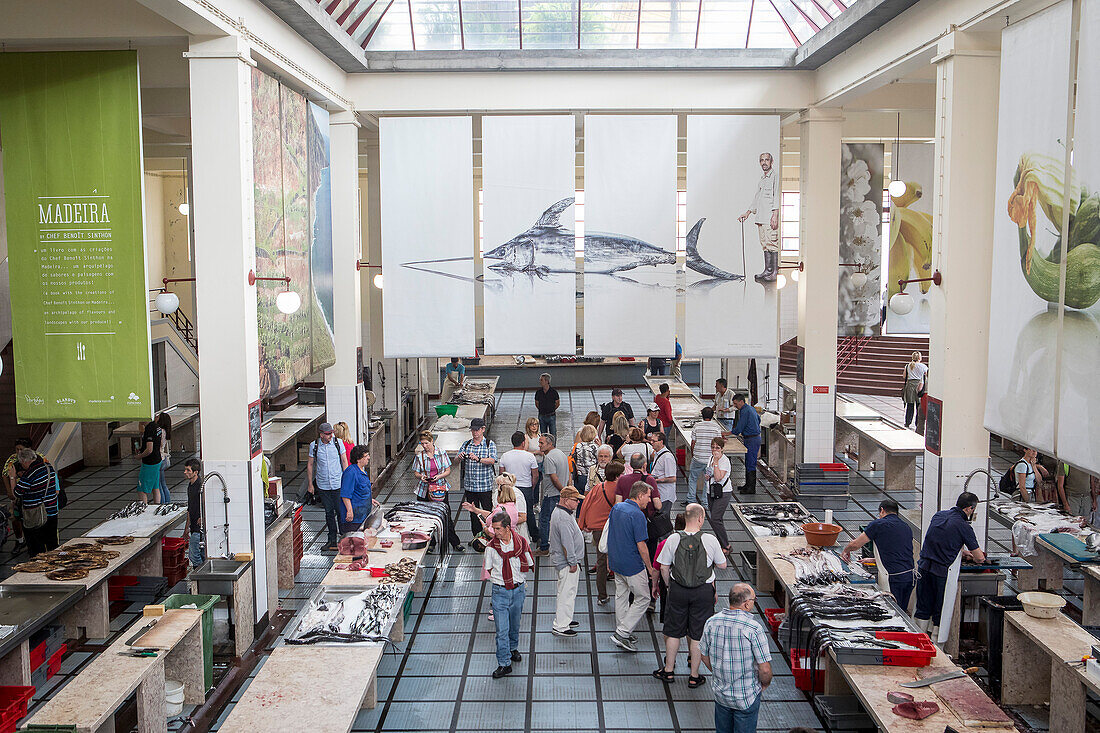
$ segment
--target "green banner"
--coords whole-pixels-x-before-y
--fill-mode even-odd
[[[153,410],[150,343],[144,245],[141,141],[137,54],[133,51],[0,53],[0,142],[3,152],[18,422],[104,420],[149,418]]]

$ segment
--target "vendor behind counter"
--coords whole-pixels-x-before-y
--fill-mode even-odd
[[[948,570],[965,546],[964,558],[970,558],[979,563],[984,562],[986,556],[979,546],[972,524],[979,497],[970,492],[964,492],[959,496],[955,507],[937,512],[932,517],[922,545],[917,567],[919,574],[916,586],[916,607],[914,615],[918,625],[923,630],[928,631],[930,627],[938,627],[945,594]]]

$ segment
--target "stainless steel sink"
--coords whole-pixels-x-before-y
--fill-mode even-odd
[[[196,583],[198,593],[231,596],[233,592],[233,585],[252,565],[252,561],[240,562],[228,559],[214,558],[208,560],[188,575],[188,579]]]

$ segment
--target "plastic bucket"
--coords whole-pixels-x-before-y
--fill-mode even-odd
[[[165,679],[165,690],[167,717],[173,717],[178,715],[182,712],[184,701],[184,683],[175,680]]]

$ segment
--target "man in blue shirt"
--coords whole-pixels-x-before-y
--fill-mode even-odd
[[[746,483],[738,488],[738,492],[742,494],[756,494],[757,463],[761,442],[760,418],[754,407],[747,404],[746,395],[740,393],[733,396],[732,405],[736,411],[736,420],[730,431],[732,435],[740,436],[746,449],[745,461],[746,475]]]
[[[681,366],[683,355],[683,349],[679,342],[677,336],[675,343],[674,357],[672,362],[670,375],[677,380],[682,380]]]
[[[889,575],[889,587],[898,604],[903,610],[907,610],[914,584],[913,539],[910,527],[899,515],[899,504],[893,499],[887,498],[880,502],[878,517],[867,525],[861,534],[846,545],[841,554],[842,559],[846,562],[850,562],[852,552],[864,546],[869,542],[873,542],[884,568]]]
[[[938,627],[944,599],[948,569],[962,550],[963,558],[980,563],[985,561],[985,554],[980,548],[971,524],[979,498],[971,492],[964,492],[959,496],[955,507],[935,513],[930,521],[921,550],[918,562],[919,577],[916,586],[916,606],[914,617],[922,630]]]
[[[319,495],[325,511],[328,534],[328,544],[325,549],[335,552],[339,533],[338,511],[342,474],[347,465],[347,457],[343,447],[334,440],[334,432],[331,423],[323,422],[319,429],[319,439],[310,444],[307,468],[308,492]]]
[[[644,481],[638,481],[631,487],[629,499],[615,505],[610,512],[606,530],[608,534],[607,549],[609,568],[615,575],[616,594],[615,601],[616,629],[611,638],[612,643],[629,652],[637,652],[633,630],[647,611],[652,597],[651,586],[656,583],[657,571],[652,564],[647,544],[648,536],[647,522],[643,510],[650,503],[652,487]],[[632,593],[635,598],[632,604],[629,599]]]
[[[367,471],[367,467],[370,457],[367,447],[363,445],[357,445],[351,449],[349,466],[343,471],[341,483],[340,494],[343,505],[343,517],[340,530],[345,533],[357,530],[370,514],[373,504],[371,483]]]

